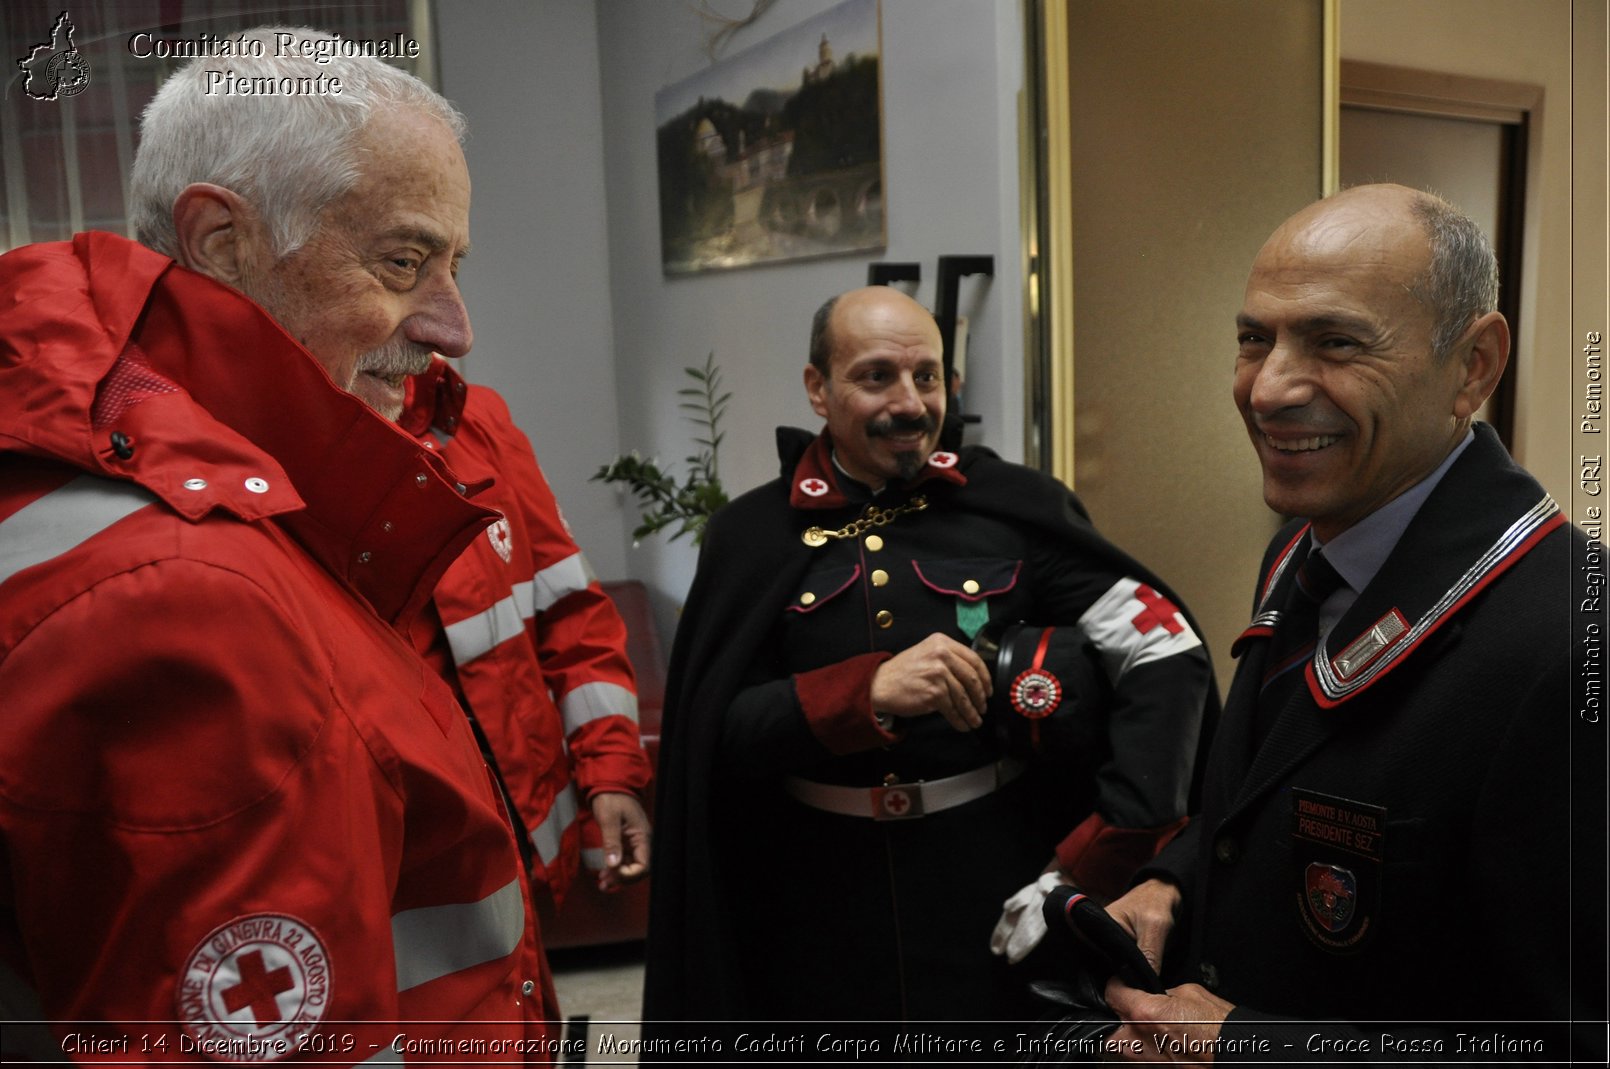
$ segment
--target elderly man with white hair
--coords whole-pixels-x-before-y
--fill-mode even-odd
[[[0,259],[0,632],[0,966],[7,1017],[51,1021],[56,1052],[167,1058],[392,1060],[443,1051],[508,1060],[556,1049],[544,1023],[548,981],[517,844],[462,710],[400,635],[457,554],[497,519],[437,456],[375,415],[350,389],[400,390],[406,376],[471,346],[471,328],[455,277],[469,246],[470,181],[460,145],[464,119],[425,84],[373,58],[337,56],[322,64],[269,46],[262,56],[191,62],[168,79],[146,111],[130,191],[138,244],[104,232],[19,249]],[[255,96],[207,93],[205,68],[223,65],[244,78],[325,74],[342,92]],[[28,1049],[24,1031],[7,1027],[6,1053]]]

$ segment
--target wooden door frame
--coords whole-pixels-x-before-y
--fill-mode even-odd
[[[1499,308],[1512,328],[1511,369],[1501,379],[1492,397],[1491,412],[1494,426],[1507,447],[1514,451],[1514,425],[1518,402],[1517,392],[1524,237],[1526,229],[1526,180],[1531,133],[1541,108],[1544,93],[1541,86],[1355,61],[1340,61],[1339,106],[1439,118],[1499,124],[1505,165],[1499,193],[1498,235],[1500,281]]]

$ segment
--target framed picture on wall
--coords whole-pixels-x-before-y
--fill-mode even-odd
[[[880,249],[886,242],[883,173],[879,0],[849,0],[655,94],[662,266],[666,274],[684,274]]]

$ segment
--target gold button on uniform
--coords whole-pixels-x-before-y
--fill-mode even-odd
[[[880,568],[871,572],[871,581],[875,587],[881,587],[886,585],[889,579],[888,573]]]
[[[879,535],[868,535],[864,542],[867,550],[874,552],[880,551],[884,545],[884,541]]]
[[[805,592],[800,597],[800,603],[807,606],[813,604],[816,599],[816,595],[811,592]]]
[[[876,615],[875,619],[878,626],[883,629],[887,629],[891,627],[893,623],[893,614],[888,610],[880,610]]]
[[[977,594],[980,589],[980,585],[976,580],[968,579],[963,583],[962,588],[965,593],[970,595]]]

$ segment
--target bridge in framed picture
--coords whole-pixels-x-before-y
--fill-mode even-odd
[[[885,245],[879,0],[850,0],[655,94],[663,270],[669,275],[880,249]]]

